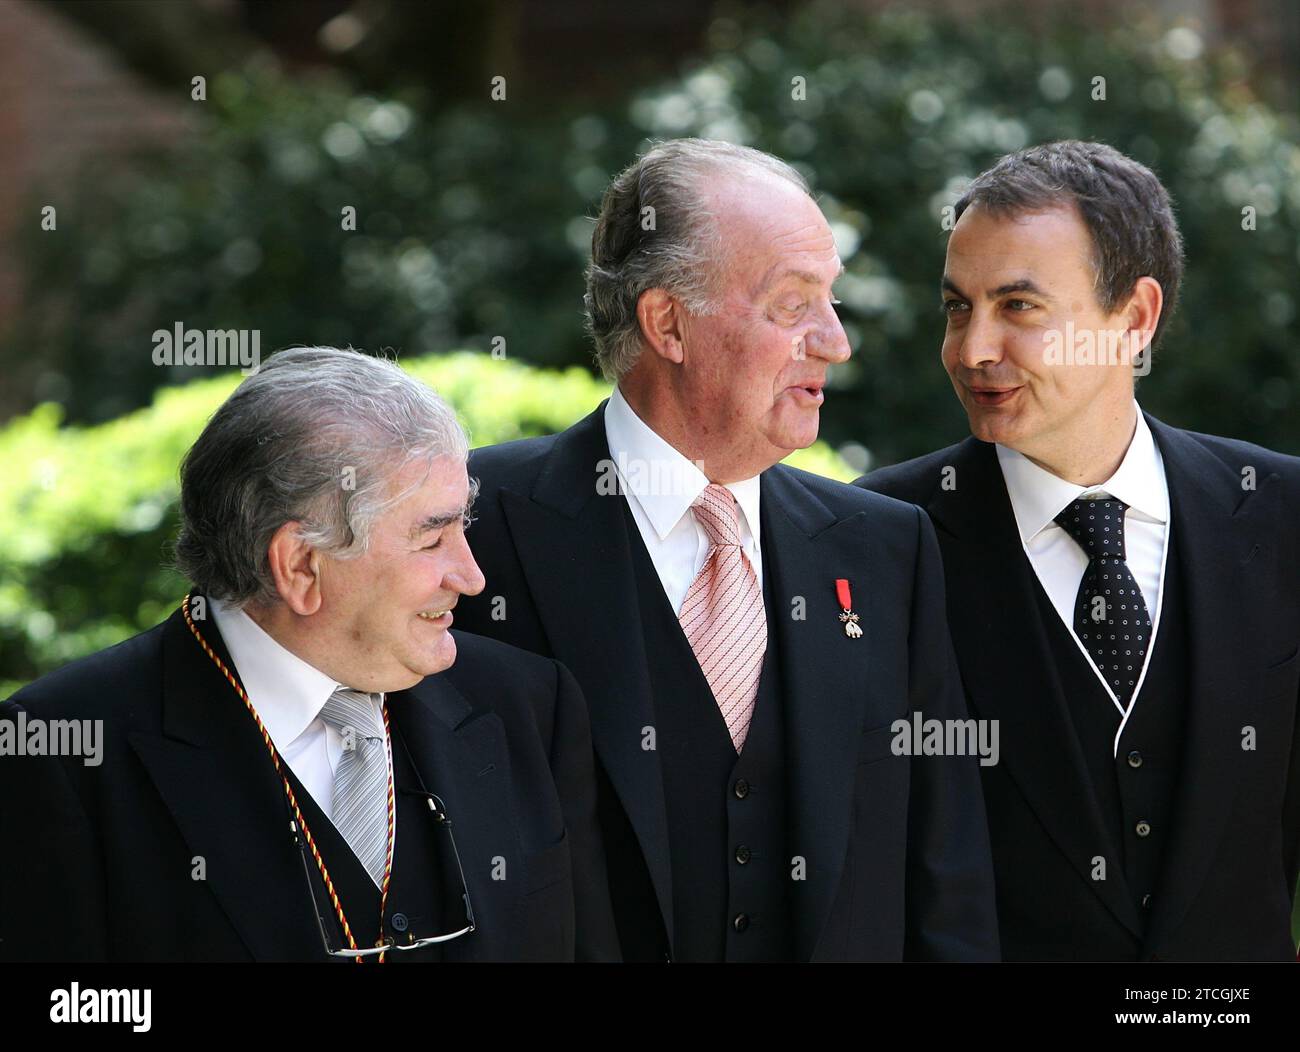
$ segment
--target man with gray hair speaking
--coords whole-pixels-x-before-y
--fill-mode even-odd
[[[595,786],[585,705],[575,681],[561,665],[491,641],[449,631],[455,605],[485,584],[464,537],[473,491],[466,473],[467,439],[449,406],[392,362],[330,348],[298,348],[277,355],[238,388],[211,419],[183,462],[177,563],[195,586],[178,611],[156,628],[40,679],[0,706],[0,722],[94,717],[105,724],[104,763],[92,768],[64,756],[0,756],[0,957],[16,960],[236,960],[353,962],[612,959],[618,954],[595,813]]]
[[[563,434],[477,450],[470,465],[484,486],[472,544],[490,587],[462,606],[471,629],[565,661],[588,698],[601,781],[599,807],[624,958],[686,961],[988,959],[998,955],[989,851],[975,757],[899,755],[892,724],[913,714],[958,721],[966,716],[944,619],[942,573],[932,527],[917,509],[777,463],[816,439],[827,370],[851,354],[830,290],[841,269],[829,226],[797,171],[765,153],[721,142],[684,140],[659,144],[614,180],[605,195],[593,238],[586,307],[600,365],[617,386],[609,400]]]

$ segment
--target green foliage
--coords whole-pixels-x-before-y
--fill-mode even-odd
[[[126,167],[100,166],[83,173],[59,211],[59,232],[30,234],[30,291],[19,322],[0,353],[23,376],[40,348],[35,392],[65,405],[73,421],[100,421],[146,403],[159,383],[192,378],[192,368],[171,373],[153,364],[151,334],[179,322],[194,329],[258,329],[263,353],[291,344],[351,344],[415,354],[465,347],[486,350],[503,338],[509,357],[552,365],[584,362],[588,356],[581,333],[583,246],[573,229],[589,225],[582,215],[606,174],[588,173],[580,191],[567,164],[571,132],[565,122],[543,115],[519,127],[500,109],[444,108],[427,99],[381,99],[352,95],[336,81],[291,82],[258,72],[225,72],[212,78],[208,103],[193,106],[194,133],[173,148],[140,157]],[[355,230],[344,229],[347,208],[355,209]]]
[[[150,363],[150,333],[180,321],[193,328],[260,328],[263,351],[294,343],[364,344],[413,354],[506,341],[509,356],[548,365],[588,364],[590,347],[581,330],[583,269],[599,192],[647,139],[695,134],[744,140],[794,161],[811,176],[838,231],[848,272],[840,296],[856,355],[832,377],[823,437],[863,445],[879,463],[915,455],[961,437],[965,424],[937,358],[943,329],[938,293],[946,236],[940,217],[968,179],[1004,153],[1029,143],[1065,137],[1100,138],[1154,166],[1172,190],[1185,233],[1190,266],[1181,307],[1142,391],[1143,403],[1172,422],[1300,452],[1300,361],[1294,354],[1300,209],[1300,155],[1295,114],[1276,113],[1252,95],[1242,59],[1206,52],[1195,33],[1138,14],[1054,20],[1044,29],[1018,5],[1008,17],[817,4],[784,15],[760,8],[713,22],[704,56],[663,86],[628,98],[593,99],[585,111],[551,110],[537,89],[512,91],[510,102],[457,103],[410,93],[388,99],[356,94],[340,81],[292,81],[252,69],[213,76],[207,103],[193,105],[193,135],[123,171],[101,163],[61,203],[59,233],[32,233],[30,295],[0,360],[11,381],[66,406],[71,420],[103,420],[147,402],[154,388],[172,377]],[[342,230],[341,209],[357,208],[357,230]],[[1241,209],[1255,207],[1257,230],[1243,230]],[[791,98],[794,77],[805,77],[806,99]],[[1095,99],[1094,77],[1105,77],[1106,99]]]
[[[178,468],[181,458],[217,407],[235,387],[239,376],[230,374],[159,391],[151,406],[97,427],[60,426],[60,409],[48,403],[0,428],[0,506],[6,513],[0,520],[0,697],[6,697],[22,683],[82,655],[110,645],[163,619],[183,596],[186,582],[167,566],[177,526]],[[559,431],[592,410],[609,390],[583,369],[542,370],[472,351],[404,361],[407,371],[437,389],[458,410],[475,446]],[[791,456],[790,464],[845,480],[854,472],[822,444]]]

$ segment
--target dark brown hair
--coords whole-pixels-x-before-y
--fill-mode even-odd
[[[1070,140],[1034,146],[1006,156],[974,180],[955,206],[957,219],[974,204],[996,215],[1010,216],[1073,203],[1089,232],[1094,248],[1095,289],[1100,306],[1110,312],[1127,299],[1139,278],[1149,275],[1160,284],[1165,299],[1150,346],[1154,349],[1176,307],[1183,268],[1182,241],[1168,193],[1152,170],[1103,143]]]

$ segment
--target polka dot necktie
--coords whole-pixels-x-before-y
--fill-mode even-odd
[[[1143,596],[1125,560],[1125,503],[1115,498],[1074,500],[1054,519],[1079,544],[1089,559],[1077,594],[1074,616],[1074,630],[1122,705],[1127,707],[1141,672],[1151,636],[1151,621]]]

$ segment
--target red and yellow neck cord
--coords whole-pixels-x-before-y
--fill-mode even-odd
[[[187,625],[203,650],[217,666],[239,697],[254,720],[282,782],[288,802],[317,866],[351,950],[358,949],[339,897],[314,838],[303,816],[289,780],[283,770],[277,751],[263,722],[241,684],[203,637],[190,615],[190,594],[185,594],[181,609]],[[375,945],[383,945],[383,920],[392,869],[395,825],[395,799],[391,757],[391,736],[387,709],[385,703],[382,708],[388,757],[387,809],[388,832],[386,861],[381,886],[380,923],[380,936]],[[377,963],[385,963],[385,953],[377,955]],[[364,963],[364,957],[355,957],[356,964]]]

